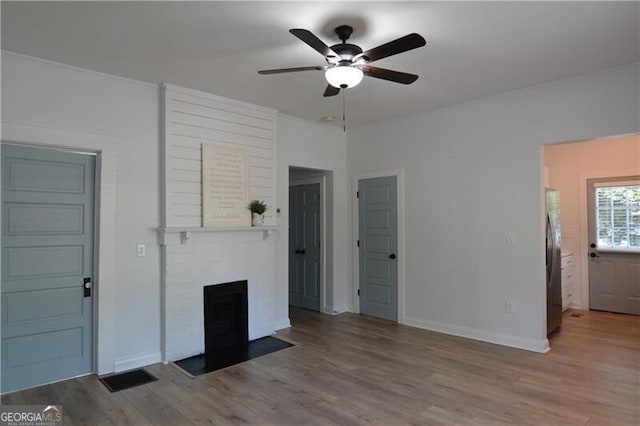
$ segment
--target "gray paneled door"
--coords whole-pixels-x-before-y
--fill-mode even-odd
[[[588,180],[589,259],[589,309],[640,315],[640,176],[633,177],[595,180]]]
[[[95,156],[44,149],[2,145],[2,264],[1,319],[2,339],[1,390],[5,392],[34,386],[92,372],[93,367],[92,346],[92,289],[84,290],[93,276],[94,185]]]
[[[390,320],[397,321],[397,205],[396,175],[382,178],[363,179],[358,181],[359,253],[359,271],[360,313]]]
[[[290,187],[289,200],[289,305],[319,311],[320,307],[320,186],[318,183]]]

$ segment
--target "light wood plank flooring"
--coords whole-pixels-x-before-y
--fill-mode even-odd
[[[112,394],[93,375],[3,396],[2,404],[64,404],[65,425],[151,424],[155,425],[208,424],[350,424],[559,425],[640,425],[640,317],[583,311],[565,312],[563,331],[552,340],[552,351],[544,355],[444,335],[352,314],[329,316],[302,310],[291,310],[293,328],[277,333],[284,338],[299,343],[294,347],[217,372],[191,379],[171,365],[155,365],[148,368],[160,381]]]

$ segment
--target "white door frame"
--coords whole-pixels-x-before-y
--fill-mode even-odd
[[[290,180],[289,184],[289,188],[296,186],[310,184],[319,184],[320,194],[320,244],[320,275],[319,279],[320,287],[319,291],[320,295],[320,311],[327,314],[334,314],[333,308],[326,306],[326,276],[331,271],[326,271],[326,255],[327,251],[325,234],[326,230],[326,212],[325,208],[326,204],[325,196],[326,176],[318,176],[318,177]],[[287,242],[287,272],[288,270],[289,254],[288,239]],[[289,204],[289,213],[292,207]],[[289,285],[287,281],[287,290]],[[288,232],[291,232],[290,227]],[[289,195],[287,193],[287,200]],[[288,291],[287,298],[288,300]]]
[[[359,238],[359,211],[358,200],[356,197],[359,181],[365,179],[396,176],[397,206],[397,243],[398,267],[397,271],[398,289],[397,301],[398,323],[402,324],[406,324],[405,302],[405,228],[404,205],[404,169],[395,169],[382,171],[357,174],[353,176],[352,187],[352,231],[352,254],[353,276],[352,288],[353,306],[353,312],[360,313],[359,297],[357,293],[359,286],[359,249],[356,244]]]
[[[117,175],[117,140],[111,137],[81,133],[58,129],[11,123],[2,123],[1,141],[13,144],[87,151],[97,153],[96,170],[95,252],[94,259],[96,267],[93,280],[95,288],[93,323],[94,327],[94,372],[101,375],[114,372],[115,326],[115,282]]]

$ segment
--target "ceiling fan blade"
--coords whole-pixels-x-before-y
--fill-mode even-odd
[[[412,33],[403,37],[368,50],[359,55],[354,58],[354,61],[362,57],[366,57],[367,62],[371,62],[417,48],[421,47],[426,45],[426,41],[420,34]]]
[[[290,29],[289,32],[308,45],[328,59],[334,58],[335,60],[339,60],[340,56],[337,54],[328,46],[312,33],[305,29]]]
[[[406,84],[410,84],[417,80],[419,76],[414,74],[412,74],[396,71],[375,67],[365,65],[365,66],[360,67],[364,74],[371,77],[382,79],[398,83]]]
[[[305,67],[301,67],[287,68],[279,69],[261,70],[257,72],[263,75],[283,73],[294,72],[304,71],[317,70],[325,70],[328,66],[309,66]]]
[[[329,84],[328,84],[323,95],[325,97],[329,97],[338,95],[340,91],[340,88],[337,88]]]

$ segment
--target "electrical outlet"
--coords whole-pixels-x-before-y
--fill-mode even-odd
[[[508,313],[513,313],[514,311],[514,305],[512,301],[508,300],[506,300],[505,303],[505,312]]]
[[[144,244],[138,244],[137,247],[137,256],[140,257],[145,257],[146,255],[146,245]]]
[[[505,241],[507,245],[515,245],[516,243],[516,238],[515,233],[511,232],[507,232],[505,236]]]

